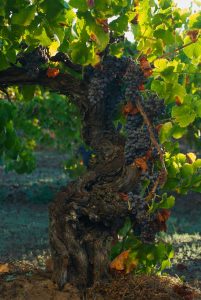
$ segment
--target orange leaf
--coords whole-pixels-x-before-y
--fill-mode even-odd
[[[181,105],[183,101],[182,100],[179,96],[176,96],[175,98],[175,102],[177,106],[180,106]]]
[[[142,171],[145,172],[147,171],[148,167],[146,162],[146,158],[144,157],[139,158],[135,159],[134,163],[139,169],[140,167]]]
[[[126,115],[131,114],[129,115],[134,115],[138,113],[139,111],[137,107],[133,106],[134,105],[130,102],[128,102],[123,108],[123,114]]]
[[[189,30],[187,33],[187,34],[190,38],[192,42],[196,42],[198,39],[199,30]]]
[[[185,83],[187,86],[190,82],[190,78],[189,75],[186,75],[185,79]]]
[[[147,70],[143,70],[144,77],[146,77],[146,78],[151,76],[153,72],[153,70],[151,69],[145,69]]]
[[[166,209],[162,209],[158,214],[158,216],[157,217],[160,222],[165,222],[169,219],[170,215],[170,211]]]
[[[138,87],[138,88],[140,91],[144,91],[145,89],[145,88],[144,84],[140,84]]]
[[[105,33],[106,31],[106,34],[109,30],[108,19],[97,18],[96,21],[97,24],[101,25]]]
[[[124,193],[119,193],[120,198],[125,201],[128,201],[129,197],[128,198],[128,194]]]
[[[140,65],[142,69],[143,70],[147,70],[151,69],[151,66],[149,62],[145,56],[141,56],[143,57],[139,58]]]
[[[48,68],[47,71],[46,75],[47,73],[47,77],[52,78],[54,78],[58,76],[60,71],[58,70],[60,69],[54,68]]]
[[[10,271],[8,263],[4,264],[0,264],[0,273],[8,273]]]
[[[110,264],[110,269],[113,269],[117,271],[124,271],[126,267],[126,262],[127,262],[130,250],[126,250],[124,251],[115,258]]]
[[[95,34],[93,33],[90,34],[90,39],[95,42],[97,41],[97,38]]]

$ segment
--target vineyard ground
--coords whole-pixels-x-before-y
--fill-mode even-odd
[[[23,266],[26,270],[31,272],[38,267],[43,271],[46,267],[46,261],[49,255],[48,240],[48,203],[51,201],[58,190],[69,181],[68,175],[62,172],[61,166],[64,159],[64,155],[49,151],[41,151],[36,153],[38,164],[38,169],[29,175],[18,175],[14,173],[5,173],[1,167],[0,172],[0,229],[1,233],[0,242],[0,263],[13,263],[19,268]],[[172,212],[168,226],[168,232],[161,237],[174,245],[175,251],[175,255],[172,268],[166,272],[172,275],[178,276],[195,287],[201,289],[201,220],[200,216],[201,208],[201,195],[193,193],[186,196],[177,197],[176,205]],[[15,275],[8,275],[4,279],[8,281],[15,280]]]

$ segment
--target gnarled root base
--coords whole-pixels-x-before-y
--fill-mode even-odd
[[[126,216],[129,214],[128,207],[128,203],[120,199],[118,194],[102,186],[97,186],[90,192],[81,193],[79,190],[79,181],[69,184],[68,188],[59,193],[55,201],[50,207],[50,243],[53,261],[53,279],[61,289],[67,281],[81,289],[91,286],[95,282],[110,277],[108,264],[109,258],[109,253],[112,243],[115,239],[115,232],[122,226]]]

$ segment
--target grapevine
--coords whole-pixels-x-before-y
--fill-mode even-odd
[[[164,102],[155,93],[146,93],[143,88],[147,80],[140,65],[131,59],[126,57],[118,58],[106,56],[99,66],[89,71],[94,75],[88,78],[90,82],[88,96],[89,102],[92,107],[96,109],[102,106],[105,120],[105,130],[110,129],[119,104],[124,105],[124,112],[126,120],[125,129],[124,127],[126,139],[124,153],[125,161],[125,165],[137,165],[141,171],[141,178],[136,191],[130,190],[128,200],[131,205],[133,212],[136,217],[141,239],[145,242],[153,242],[156,234],[160,230],[157,221],[157,215],[149,215],[149,206],[147,200],[152,200],[158,192],[161,181],[161,175],[164,171],[162,163],[161,171],[155,167],[155,162],[161,159],[164,164],[162,148],[159,144],[158,133],[155,128],[160,122],[165,113]],[[149,184],[143,196],[140,196],[142,183],[148,179]],[[144,168],[138,163],[141,158],[145,165]]]

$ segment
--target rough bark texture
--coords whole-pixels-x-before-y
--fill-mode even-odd
[[[117,231],[123,224],[126,218],[131,213],[127,202],[122,200],[119,196],[119,192],[125,192],[132,191],[135,187],[135,183],[138,175],[136,169],[132,166],[125,167],[124,160],[124,139],[114,128],[111,123],[105,127],[103,107],[88,107],[83,113],[83,135],[85,140],[95,151],[96,157],[90,164],[88,172],[76,182],[72,182],[69,186],[58,195],[54,202],[50,207],[50,242],[54,266],[53,280],[62,288],[67,281],[75,285],[80,289],[90,286],[95,282],[109,277],[109,253]]]
[[[92,147],[96,154],[95,158],[90,163],[87,173],[76,181],[71,183],[57,195],[55,201],[51,204],[49,212],[50,218],[50,243],[54,267],[53,280],[62,288],[67,281],[82,289],[91,286],[94,282],[102,279],[106,279],[110,276],[109,271],[109,253],[117,231],[123,224],[126,216],[131,214],[128,204],[119,197],[119,192],[127,192],[133,190],[138,176],[138,172],[135,167],[124,165],[124,139],[115,129],[111,120],[111,124],[105,123],[104,100],[98,107],[90,105],[87,98],[87,83],[79,80],[68,74],[61,74],[53,79],[46,76],[45,70],[41,71],[35,78],[30,78],[27,73],[23,68],[11,67],[10,69],[0,72],[0,87],[5,87],[13,85],[36,84],[42,85],[51,90],[70,96],[71,100],[78,105],[83,121],[83,137],[86,143]]]
[[[117,230],[122,226],[126,216],[130,214],[128,203],[121,200],[118,194],[118,190],[126,191],[129,185],[133,185],[136,174],[135,169],[127,170],[122,170],[122,154],[120,150],[116,152],[116,157],[112,161],[104,160],[102,166],[99,165],[77,181],[70,184],[66,189],[59,193],[55,201],[50,207],[50,241],[54,265],[54,271],[53,278],[61,288],[68,282],[75,284],[80,289],[91,285],[96,281],[109,277],[108,258],[109,252]]]

